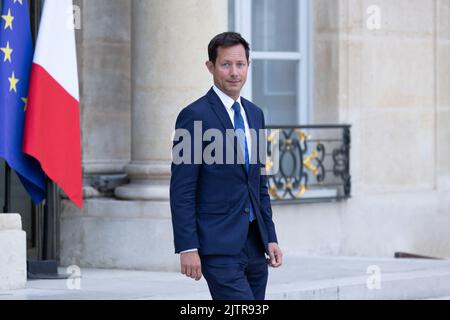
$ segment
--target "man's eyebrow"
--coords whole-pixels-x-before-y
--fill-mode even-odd
[[[223,63],[229,63],[234,61],[228,60],[224,60],[220,62]],[[245,60],[238,60],[235,62],[240,63],[244,63],[247,61]]]

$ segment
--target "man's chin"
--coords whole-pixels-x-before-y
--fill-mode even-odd
[[[232,96],[238,96],[240,95],[241,87],[239,86],[234,87],[234,86],[232,87],[228,87],[227,90],[228,94]]]

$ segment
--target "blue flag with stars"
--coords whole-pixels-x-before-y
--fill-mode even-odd
[[[29,78],[33,57],[33,48],[28,4],[28,0],[4,0],[0,20],[0,157],[5,159],[11,168],[15,170],[23,185],[34,203],[40,203],[45,198],[46,178],[38,161],[22,152],[22,143],[25,114],[27,106],[27,98]]]

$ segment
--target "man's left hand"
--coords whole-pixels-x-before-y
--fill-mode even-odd
[[[276,268],[281,266],[282,262],[282,252],[277,243],[273,242],[272,242],[268,244],[269,256],[268,262],[271,267]]]

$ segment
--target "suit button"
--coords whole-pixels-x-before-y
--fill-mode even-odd
[[[250,209],[248,208],[246,208],[244,209],[245,213],[249,213],[250,211]]]

